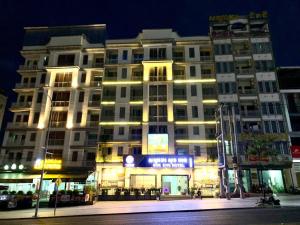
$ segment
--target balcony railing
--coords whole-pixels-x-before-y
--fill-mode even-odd
[[[9,140],[6,142],[6,146],[23,146],[25,144],[25,140],[19,140],[17,141]]]
[[[258,110],[249,110],[247,111],[241,111],[241,115],[245,117],[260,117],[260,111]]]
[[[53,127],[62,128],[66,126],[66,121],[50,121],[50,127]]]
[[[215,77],[215,75],[213,74],[201,74],[201,78],[204,79],[216,78]]]
[[[88,104],[89,107],[100,107],[100,100],[98,101],[89,101]]]
[[[117,64],[118,63],[118,59],[111,58],[107,58],[106,60],[106,64]]]
[[[143,58],[133,58],[132,61],[133,64],[137,64],[142,62],[143,60]]]
[[[233,51],[233,54],[236,56],[247,56],[251,54],[251,51],[250,50],[246,50],[245,48],[245,50],[241,49],[242,50],[237,50]]]
[[[173,99],[176,100],[186,100],[187,98],[187,96],[185,95],[173,95]]]
[[[64,139],[50,139],[49,138],[48,145],[54,146],[58,146],[57,145],[59,146],[64,145]]]
[[[177,122],[177,120],[180,121],[186,121],[188,119],[187,115],[181,115],[183,116],[179,115],[176,115],[175,113],[174,118]]]
[[[213,59],[213,57],[211,56],[200,56],[200,61],[212,61]]]
[[[173,60],[176,62],[181,62],[185,60],[183,56],[173,56]]]
[[[142,121],[142,116],[130,116],[129,119],[131,121]]]
[[[117,79],[117,75],[111,76],[109,76],[105,75],[103,79],[103,80],[108,81],[116,81]]]
[[[32,104],[32,102],[15,102],[17,103],[12,103],[12,106],[10,107],[15,108],[30,108]]]
[[[250,95],[254,95],[257,94],[257,90],[255,89],[243,89],[245,90],[240,90],[237,92],[241,95],[248,95],[246,96]]]
[[[101,83],[103,82],[100,81],[91,81],[90,84],[91,87],[101,87]]]
[[[93,68],[103,68],[104,67],[104,63],[102,62],[97,62],[99,63],[94,62],[92,65]]]
[[[33,88],[37,85],[35,83],[16,83],[15,88]]]
[[[10,122],[7,124],[7,128],[27,128],[28,126],[28,122]]]
[[[65,82],[54,82],[54,87],[71,87],[71,81],[67,81]]]
[[[185,80],[186,79],[186,75],[184,74],[173,74],[173,79],[176,80]]]
[[[98,127],[99,125],[99,121],[87,121],[87,126],[90,127]]]
[[[65,107],[69,106],[69,101],[52,101],[52,106],[55,107]]]
[[[20,65],[19,68],[19,70],[37,70],[38,68],[38,66],[36,65],[28,65],[30,66],[26,65]]]
[[[104,135],[100,135],[99,141],[101,142],[112,141],[113,139],[113,135],[108,135],[102,134]]]
[[[151,101],[166,101],[167,100],[167,96],[166,95],[163,95],[159,96],[150,96],[149,99]]]
[[[181,134],[183,133],[176,134],[175,132],[175,139],[187,139],[188,138],[188,134],[186,133]]]
[[[140,134],[131,134],[129,138],[131,139],[129,140],[142,140],[142,135]]]
[[[99,142],[95,139],[88,139],[85,141],[85,145],[88,146],[96,147],[97,146],[97,142]]]
[[[254,73],[254,70],[250,68],[246,69],[236,69],[236,71],[235,71],[237,75],[249,75]]]

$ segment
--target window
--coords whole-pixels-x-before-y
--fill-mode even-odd
[[[73,151],[72,154],[72,159],[73,163],[75,161],[77,161],[78,157],[78,151]]]
[[[67,54],[65,55],[59,55],[58,58],[57,65],[60,66],[73,66],[74,64],[75,58],[75,54]]]
[[[122,55],[122,60],[127,60],[128,56],[128,50],[123,50]]]
[[[276,114],[282,114],[282,111],[281,104],[278,102],[275,103],[276,110]]]
[[[218,44],[214,46],[215,55],[226,55],[231,54],[232,50],[231,52],[231,44]]]
[[[198,107],[196,106],[192,106],[192,116],[193,118],[197,118],[198,116]]]
[[[216,65],[217,69],[216,67],[216,72],[219,73],[233,73],[234,71],[234,66],[233,62],[217,62]]]
[[[35,77],[31,77],[30,79],[30,83],[35,84],[36,82],[36,78]]]
[[[197,156],[201,156],[201,150],[200,146],[194,146],[194,155]]]
[[[44,56],[43,61],[43,66],[47,66],[49,61],[49,56]]]
[[[180,148],[176,148],[176,155],[187,155],[189,152],[190,151],[186,148],[182,147]]]
[[[86,81],[86,73],[82,73],[81,76],[81,83],[85,83]]]
[[[31,151],[27,152],[26,162],[27,161],[32,161],[33,156],[33,152]]]
[[[80,132],[75,132],[74,135],[74,141],[76,141],[76,142],[80,141]]]
[[[281,133],[285,133],[285,129],[284,122],[282,121],[278,121],[279,131]]]
[[[123,147],[122,146],[118,146],[117,156],[118,154],[118,156],[122,156],[123,154]]]
[[[80,102],[84,102],[84,92],[80,92],[79,94],[79,98],[78,101]]]
[[[200,134],[199,129],[199,127],[198,126],[194,126],[193,129],[193,135],[199,135]]]
[[[125,107],[120,107],[119,112],[119,118],[121,119],[125,119]]]
[[[82,117],[82,112],[77,112],[76,121],[76,123],[81,123]]]
[[[44,84],[46,80],[46,73],[42,73],[41,76],[40,80],[40,84]]]
[[[167,86],[165,85],[160,85],[154,86],[156,85],[152,85],[150,86],[149,87],[149,100],[152,101],[166,101],[167,99]]]
[[[121,98],[126,98],[126,87],[121,87]]]
[[[271,51],[271,46],[270,42],[264,42],[266,43],[261,42],[263,43],[252,43],[252,45],[253,53],[255,54],[270,53]]]
[[[35,112],[34,114],[33,121],[34,125],[35,124],[39,122],[39,118],[40,114],[39,112]]]
[[[88,152],[87,155],[86,160],[89,161],[94,161],[95,159],[95,153],[93,152]]]
[[[262,110],[262,114],[265,115],[269,114],[268,113],[267,108],[267,103],[261,103]]]
[[[149,121],[154,122],[163,122],[167,121],[167,106],[165,105],[153,105],[149,106]]]
[[[37,98],[37,103],[41,103],[43,98],[43,92],[39,92]]]
[[[276,122],[277,121],[271,121],[272,132],[274,133],[278,133]]]
[[[269,102],[268,105],[269,113],[272,115],[276,114],[275,113],[275,111],[273,103]]]
[[[271,129],[270,128],[269,121],[264,121],[264,125],[265,131],[266,133],[270,133]]]
[[[189,49],[189,57],[191,58],[195,58],[195,49],[191,47]]]
[[[121,135],[124,135],[124,127],[119,127],[119,133],[117,134]]]
[[[190,68],[190,75],[191,77],[195,77],[196,75],[196,68],[197,67],[193,66],[188,67]]]
[[[197,96],[197,85],[191,85],[191,96]]]
[[[121,77],[122,79],[126,79],[127,77],[127,68],[122,68],[122,73]]]
[[[163,67],[152,67],[150,70],[149,77],[150,81],[166,81],[167,79],[167,71],[165,66]]]
[[[161,133],[162,134],[168,133],[167,126],[163,125],[158,125],[160,126],[154,125],[150,125],[149,128],[149,134]]]
[[[31,133],[30,136],[30,141],[33,142],[36,140],[36,133]]]
[[[21,152],[17,152],[16,155],[16,160],[18,160],[18,161],[22,159],[22,153]]]
[[[83,58],[83,63],[81,64],[86,65],[88,64],[88,55],[84,55]]]
[[[14,153],[13,152],[9,152],[8,158],[9,160],[13,160],[14,158]]]
[[[150,59],[165,59],[166,57],[166,48],[151,48],[150,51]]]
[[[262,93],[276,93],[278,90],[276,81],[260,81],[262,82],[258,82],[259,87],[259,91]]]
[[[271,60],[263,60],[261,61],[255,61],[255,65],[257,73],[258,72],[269,72],[274,70],[274,62]]]

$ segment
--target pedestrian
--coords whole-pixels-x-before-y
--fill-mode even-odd
[[[202,201],[202,194],[200,189],[200,187],[197,191],[198,199],[199,197]]]

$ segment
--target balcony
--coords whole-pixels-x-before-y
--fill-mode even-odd
[[[134,116],[130,115],[129,120],[130,121],[134,121],[132,122],[138,121],[142,121],[142,116]]]
[[[184,56],[173,56],[173,60],[176,62],[181,62],[185,61]]]
[[[19,68],[19,70],[37,70],[38,68],[38,66],[36,65],[20,65]]]
[[[32,104],[32,102],[15,102],[17,103],[12,103],[11,109],[13,110],[14,109],[26,108],[30,108]]]
[[[131,78],[132,81],[142,81],[143,79],[143,72],[141,71],[139,72],[133,72]]]
[[[243,57],[241,56],[247,56],[251,55],[251,51],[248,49],[241,49],[237,50],[234,50],[233,53],[234,55],[239,57],[239,56]]]
[[[98,101],[89,101],[88,103],[88,107],[99,107],[100,109],[101,102],[100,104],[100,100]]]
[[[54,87],[71,87],[71,81],[67,81],[65,82],[54,82]]]
[[[175,139],[186,139],[190,138],[188,137],[188,133],[178,133],[176,134],[175,132]]]
[[[112,75],[114,76],[109,76],[106,74],[103,79],[105,81],[116,81],[117,79],[117,74]]]
[[[48,145],[51,146],[59,146],[64,145],[64,139],[49,139],[48,141]]]
[[[238,75],[250,75],[254,74],[254,70],[251,68],[248,68],[244,69],[236,69],[235,73]]]
[[[152,122],[167,122],[167,116],[151,116],[150,114],[149,119],[149,121]]]
[[[87,121],[87,126],[90,127],[94,128],[99,126],[99,121]]]
[[[200,61],[213,61],[213,57],[209,55],[210,56],[200,56]]]
[[[101,87],[102,81],[91,81],[90,83],[90,87]]]
[[[24,146],[25,142],[25,140],[9,140],[6,142],[6,146],[21,146],[19,147]]]
[[[245,89],[241,90],[238,90],[239,95],[243,96],[256,95],[257,94],[257,90],[255,89]]]
[[[116,58],[107,58],[106,60],[106,64],[117,64],[118,63],[118,59]]]
[[[142,140],[142,135],[140,134],[130,134],[130,135],[129,139],[132,140]]]
[[[187,98],[187,96],[185,95],[173,95],[173,100],[186,100]]]
[[[23,129],[28,128],[28,122],[10,122],[7,124],[7,128],[19,128]]]
[[[186,78],[186,76],[183,71],[183,73],[178,73],[174,72],[173,77],[174,80],[185,80]]]
[[[162,95],[160,96],[150,96],[149,99],[151,101],[167,101],[167,96],[166,95]]]
[[[187,121],[188,119],[187,115],[176,115],[175,113],[174,118],[174,120],[177,121]]]
[[[112,134],[108,135],[104,134],[102,135],[100,135],[99,141],[102,142],[112,141],[113,139],[113,135]]]
[[[55,107],[68,107],[69,105],[69,101],[52,101],[52,106]]]
[[[104,63],[102,62],[95,62],[92,64],[92,68],[103,68],[104,67]]]
[[[34,83],[16,83],[15,87],[16,89],[31,88],[35,88],[36,86],[36,84]]]
[[[250,110],[246,111],[241,111],[241,115],[244,117],[256,117],[254,118],[259,117],[260,117],[260,111],[258,110]]]
[[[97,146],[97,142],[99,142],[95,139],[87,139],[85,142],[85,146],[96,147]]]
[[[132,61],[133,64],[138,64],[142,62],[143,61],[143,57],[138,57],[140,58],[133,58]]]
[[[66,127],[66,121],[50,121],[50,127],[58,128],[62,128]]]

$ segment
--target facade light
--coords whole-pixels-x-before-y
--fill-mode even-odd
[[[131,85],[138,84],[142,84],[142,81],[103,81],[102,84],[105,85]]]
[[[214,99],[205,99],[207,100],[202,100],[202,103],[205,104],[214,104],[218,103],[218,100]]]
[[[103,105],[114,105],[116,103],[113,101],[109,101],[111,102],[107,101],[104,101],[100,103]]]
[[[176,140],[176,143],[189,144],[212,144],[217,143],[217,140]]]
[[[18,167],[17,166],[14,162],[11,166],[11,169],[14,170]]]
[[[189,102],[186,100],[175,100],[174,99],[173,104],[186,104]]]
[[[4,167],[4,170],[8,170],[9,169],[9,165],[6,164]]]
[[[205,125],[205,124],[209,125],[213,125],[217,123],[216,121],[175,121],[175,124],[180,125]]]
[[[141,101],[130,101],[129,104],[132,105],[141,105],[145,102]]]
[[[174,83],[177,84],[192,83],[215,83],[216,81],[216,79],[212,78],[210,79],[197,79],[181,80],[174,80]]]
[[[23,170],[24,168],[25,167],[21,164],[18,166],[19,170]]]
[[[98,124],[103,126],[108,125],[112,125],[116,126],[121,125],[141,125],[141,122],[137,122],[125,121],[118,121],[114,122],[101,122]]]

